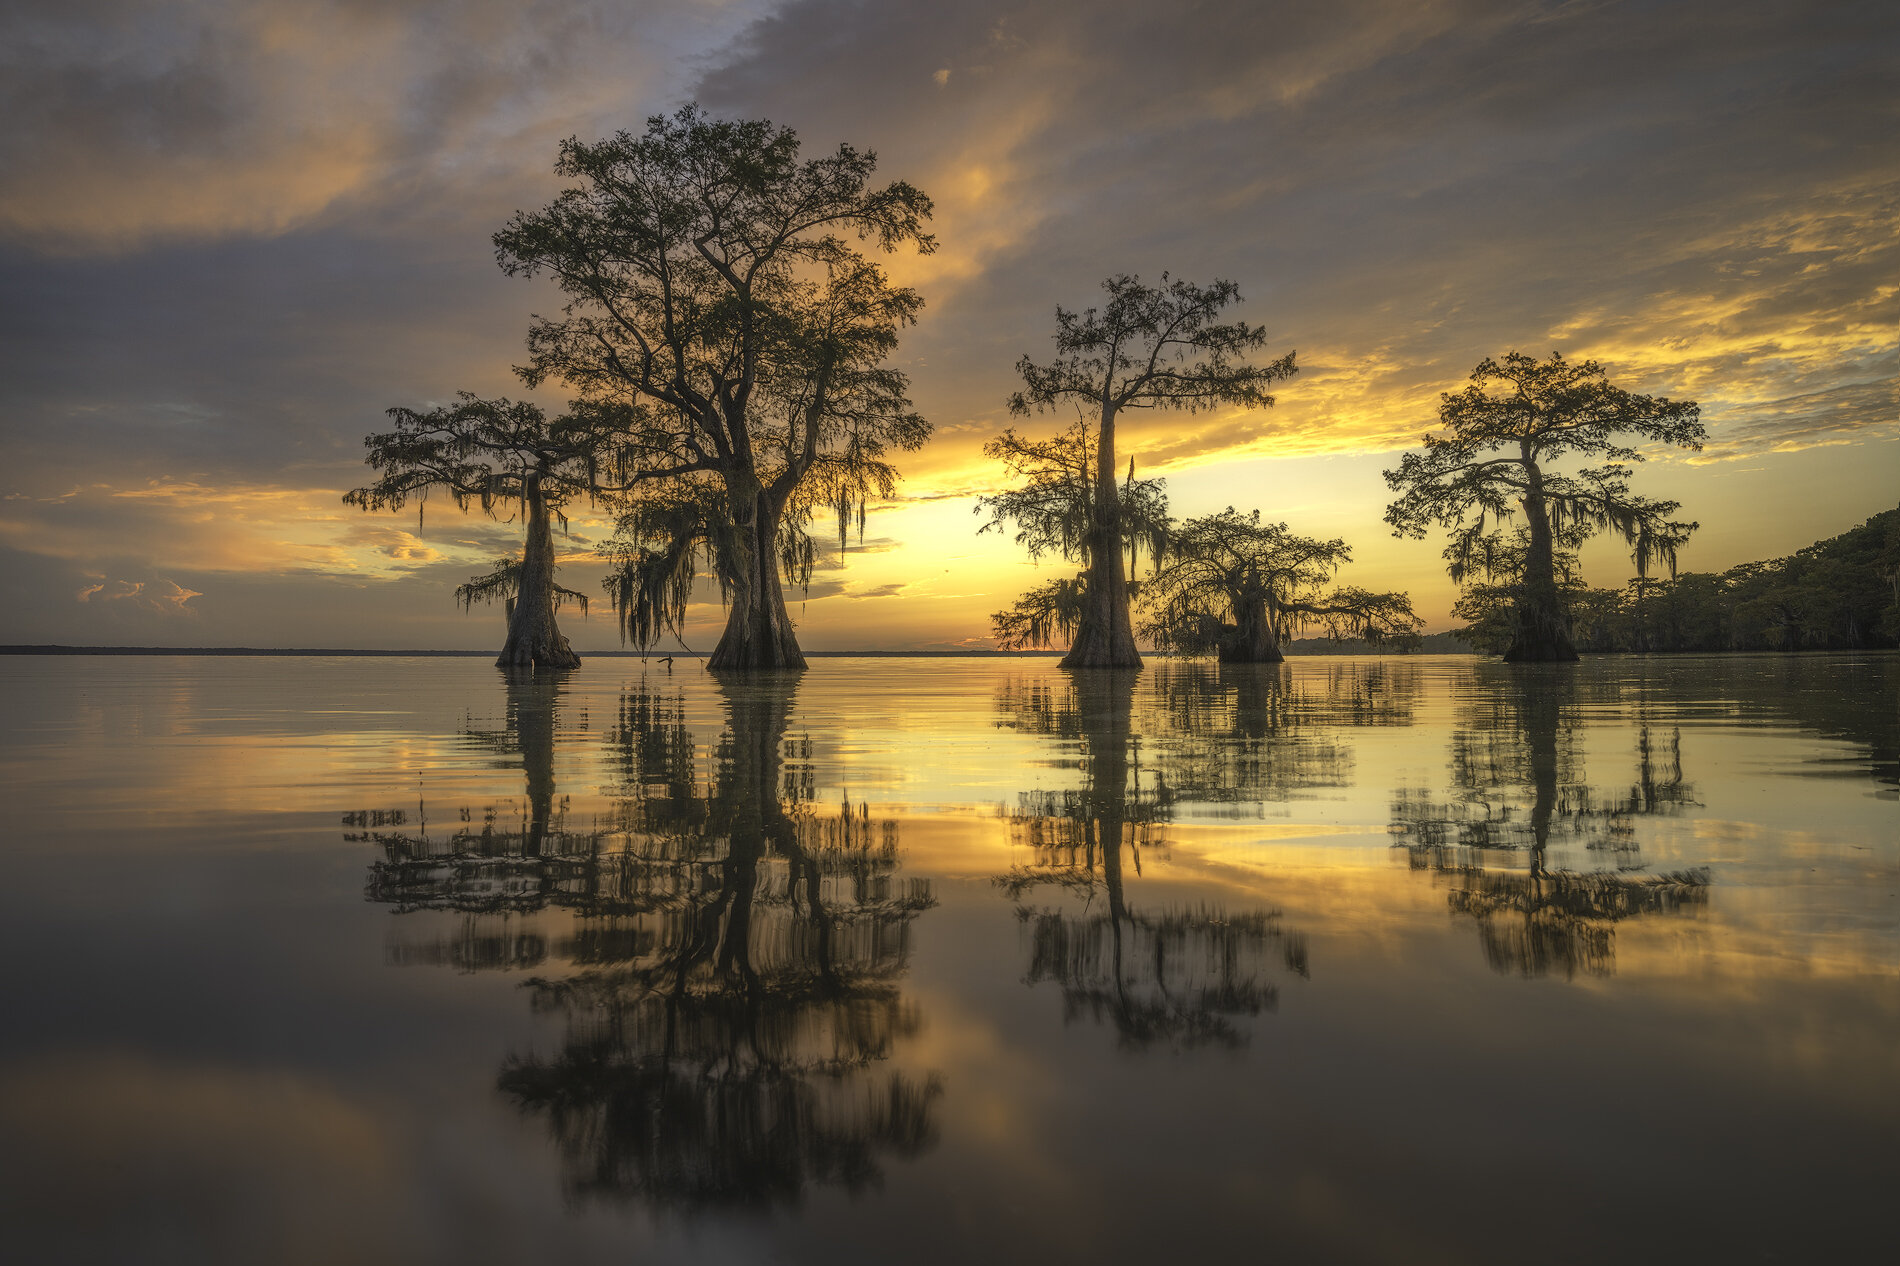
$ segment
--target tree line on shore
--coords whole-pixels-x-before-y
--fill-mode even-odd
[[[518,213],[494,238],[497,261],[509,275],[551,278],[567,300],[556,316],[534,316],[519,377],[531,389],[558,382],[574,396],[555,417],[531,403],[466,395],[433,410],[391,409],[392,429],[366,437],[376,481],[344,497],[365,510],[399,510],[434,493],[524,522],[523,552],[457,589],[462,605],[501,600],[509,615],[502,667],[570,668],[580,663],[555,619],[559,606],[588,599],[556,582],[553,528],[580,501],[610,510],[616,521],[605,584],[622,637],[644,650],[680,635],[701,578],[717,581],[728,617],[709,669],[802,668],[784,589],[809,583],[817,555],[813,523],[823,518],[844,545],[871,505],[896,493],[896,455],[919,449],[933,429],[910,401],[908,377],[887,363],[924,302],[913,288],[892,285],[866,250],[934,252],[931,199],[904,181],[874,186],[875,155],[848,146],[805,160],[793,131],[764,121],[715,121],[691,105],[632,134],[562,144],[556,172],[573,183],[541,211]],[[1303,536],[1249,508],[1173,520],[1162,481],[1121,470],[1116,424],[1127,411],[1271,407],[1270,388],[1297,373],[1294,353],[1259,362],[1265,328],[1222,318],[1240,294],[1231,280],[1198,285],[1163,274],[1159,286],[1111,275],[1099,307],[1056,310],[1055,359],[1022,358],[1011,413],[1025,417],[1074,408],[1077,421],[1047,440],[1007,431],[985,447],[1018,483],[979,500],[985,530],[1014,530],[1033,559],[1063,558],[1081,571],[1035,588],[993,618],[999,646],[1070,644],[1065,667],[1139,667],[1138,632],[1160,651],[1240,662],[1278,661],[1283,641],[1306,629],[1404,647],[1422,627],[1407,596],[1333,584],[1351,547]],[[1632,394],[1610,384],[1599,364],[1512,354],[1480,363],[1466,388],[1441,398],[1440,429],[1385,476],[1397,496],[1385,516],[1398,536],[1449,528],[1448,565],[1480,643],[1512,660],[1571,660],[1617,626],[1574,580],[1574,549],[1595,531],[1612,530],[1629,543],[1642,590],[1629,604],[1647,638],[1660,604],[1690,590],[1674,575],[1676,551],[1697,525],[1674,518],[1680,506],[1629,492],[1634,439],[1696,449],[1705,435],[1695,404]],[[1601,463],[1572,473],[1550,464],[1569,455]]]
[[[1844,534],[1809,545],[1786,557],[1742,564],[1720,573],[1684,572],[1667,577],[1636,577],[1620,589],[1588,587],[1579,579],[1574,553],[1558,559],[1558,585],[1577,648],[1585,652],[1673,652],[1852,650],[1900,646],[1900,509],[1879,513]],[[1466,587],[1453,612],[1467,622],[1458,634],[1479,651],[1500,652],[1511,639],[1515,597],[1510,585],[1485,582]]]

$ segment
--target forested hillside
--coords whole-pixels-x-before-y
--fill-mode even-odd
[[[1740,565],[1721,573],[1683,572],[1671,579],[1636,578],[1620,589],[1586,588],[1568,567],[1561,583],[1576,646],[1584,652],[1866,649],[1900,646],[1900,507],[1895,507],[1838,536],[1815,543],[1783,558]],[[1453,611],[1468,622],[1459,633],[1480,650],[1501,652],[1512,637],[1513,585],[1470,585]]]

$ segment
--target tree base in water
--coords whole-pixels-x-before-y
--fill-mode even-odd
[[[1284,662],[1284,655],[1277,646],[1245,646],[1224,644],[1217,648],[1217,662],[1229,664],[1275,664]]]
[[[1096,648],[1086,651],[1078,647],[1071,650],[1059,663],[1059,667],[1067,669],[1083,668],[1124,669],[1140,669],[1143,665],[1143,659],[1137,651],[1131,650],[1119,655],[1110,652],[1108,648]]]
[[[1568,633],[1560,628],[1531,630],[1520,628],[1512,643],[1503,656],[1503,661],[1516,663],[1575,662],[1580,657]]]
[[[1564,662],[1576,662],[1581,657],[1573,647],[1521,647],[1514,644],[1502,657],[1504,662],[1519,663]]]
[[[532,642],[509,640],[496,661],[496,666],[505,669],[518,668],[567,669],[579,668],[582,661],[573,650],[565,637],[556,632],[551,638]]]
[[[708,658],[706,667],[710,670],[768,671],[805,669],[808,665],[805,658],[796,646],[758,647],[742,646],[730,649],[723,644]]]
[[[707,668],[713,670],[764,671],[807,668],[807,664],[792,632],[789,619],[781,612],[763,619],[746,621],[736,619],[730,622],[724,634],[707,661]]]
[[[1504,661],[1516,663],[1575,662],[1579,656],[1560,605],[1553,592],[1541,592],[1533,584],[1517,605],[1513,639],[1503,656]]]
[[[1135,645],[1131,628],[1115,628],[1112,615],[1105,628],[1103,621],[1089,619],[1086,613],[1071,649],[1059,663],[1061,668],[1086,668],[1137,669],[1143,667],[1143,660]],[[1125,625],[1127,621],[1124,607],[1121,623]]]

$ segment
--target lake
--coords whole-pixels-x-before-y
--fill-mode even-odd
[[[1518,668],[1467,657],[1303,658],[1272,668],[1155,660],[1141,673],[1068,674],[1046,659],[819,659],[803,674],[717,681],[694,664],[596,658],[576,673],[510,679],[479,658],[0,657],[6,802],[0,1081],[0,1201],[9,1259],[22,1262],[1047,1261],[1555,1262],[1867,1260],[1890,1249],[1900,1135],[1900,656],[1607,658]]]

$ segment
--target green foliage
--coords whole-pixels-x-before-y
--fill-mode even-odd
[[[1046,441],[1029,440],[1010,430],[985,444],[984,452],[1025,482],[1022,487],[979,498],[975,511],[990,515],[978,532],[1005,531],[1012,523],[1018,528],[1015,539],[1035,561],[1052,556],[1087,566],[1097,487],[1095,431],[1080,420],[1059,435]],[[1009,609],[991,615],[993,632],[1002,650],[1042,647],[1073,639],[1086,613],[1087,571],[1072,579],[1054,579],[1023,594]],[[1170,523],[1164,479],[1136,479],[1132,458],[1125,479],[1117,489],[1120,534],[1133,573],[1144,545],[1157,568],[1168,548]]]
[[[1783,558],[1740,565],[1721,574],[1684,572],[1670,578],[1634,577],[1622,589],[1586,588],[1575,575],[1573,555],[1560,558],[1560,581],[1565,611],[1579,649],[1594,652],[1828,650],[1888,647],[1900,644],[1900,512],[1897,506],[1838,536],[1816,543]],[[1515,585],[1476,581],[1468,585],[1452,611],[1468,623],[1459,633],[1480,650],[1499,650],[1511,640]],[[1512,545],[1500,551],[1500,572],[1508,576],[1515,565]]]
[[[504,556],[496,559],[493,570],[486,574],[474,577],[454,590],[454,596],[466,613],[478,602],[486,604],[501,600],[511,612],[519,590],[523,567],[520,559]],[[584,617],[588,612],[590,599],[583,593],[554,584],[552,588],[554,604],[557,608],[570,602],[578,606]]]
[[[456,403],[424,412],[398,407],[387,411],[394,429],[366,437],[367,463],[382,476],[376,483],[347,492],[343,502],[367,510],[401,510],[413,497],[419,504],[439,490],[465,511],[474,503],[489,515],[528,496],[531,483],[555,510],[575,497],[593,497],[605,484],[627,480],[635,457],[623,441],[626,427],[639,411],[628,408],[603,409],[578,403],[569,413],[550,418],[537,405],[505,399],[484,400],[464,391]]]
[[[719,552],[729,530],[719,508],[719,490],[707,480],[683,480],[638,499],[620,519],[618,534],[604,551],[610,569],[602,584],[610,595],[623,640],[644,651],[657,644],[667,632],[680,631],[698,574],[710,564],[716,576],[724,577],[731,569],[719,566]]]
[[[1628,433],[1653,442],[1697,449],[1706,435],[1696,404],[1633,394],[1609,384],[1596,361],[1572,364],[1555,352],[1546,362],[1513,351],[1501,360],[1487,358],[1475,368],[1466,389],[1441,397],[1440,422],[1446,433],[1424,437],[1424,451],[1407,453],[1385,479],[1399,495],[1384,515],[1397,536],[1422,537],[1433,523],[1453,529],[1446,555],[1454,581],[1493,567],[1489,558],[1499,543],[1497,528],[1523,511],[1546,514],[1555,548],[1573,547],[1599,530],[1614,530],[1629,543],[1639,575],[1658,562],[1673,569],[1677,549],[1697,525],[1671,520],[1680,503],[1637,497],[1628,491],[1629,466],[1644,456],[1616,439]],[[1605,464],[1562,473],[1547,469],[1548,463],[1570,456],[1605,459]]]
[[[1492,533],[1481,552],[1473,555],[1468,568],[1453,574],[1464,586],[1451,614],[1467,623],[1456,631],[1461,640],[1483,653],[1504,654],[1517,633],[1517,609],[1523,598],[1522,576],[1529,547],[1529,532],[1521,527],[1512,531]],[[1560,608],[1573,622],[1582,619],[1587,591],[1578,573],[1578,557],[1573,547],[1553,550],[1553,575]]]
[[[476,602],[504,601],[510,619],[501,662],[571,667],[579,662],[554,624],[553,612],[565,601],[576,601],[586,615],[587,598],[556,583],[551,520],[565,521],[562,508],[576,498],[595,500],[627,481],[641,457],[627,441],[628,427],[644,413],[638,406],[575,403],[568,413],[551,418],[532,403],[483,399],[461,392],[457,403],[423,412],[401,407],[387,411],[394,429],[367,436],[368,464],[382,475],[375,483],[346,493],[344,502],[368,510],[399,510],[413,497],[418,505],[418,525],[429,494],[443,492],[465,511],[475,503],[489,516],[500,516],[503,506],[522,520],[526,532],[521,559],[500,558],[491,574],[472,578],[454,592],[465,612]]]
[[[979,498],[974,512],[990,516],[978,532],[1004,531],[1012,522],[1018,529],[1015,539],[1035,561],[1051,555],[1080,565],[1088,562],[1087,541],[1094,508],[1096,451],[1094,429],[1080,420],[1054,438],[1043,441],[1028,440],[1011,429],[984,445],[984,455],[1001,462],[1012,475],[1024,481],[1023,487]],[[1135,570],[1142,545],[1157,563],[1168,547],[1168,503],[1163,478],[1136,479],[1132,458],[1126,478],[1118,490],[1124,547],[1130,552],[1130,571]]]
[[[931,200],[903,181],[873,189],[874,155],[841,145],[833,154],[801,160],[795,133],[763,121],[714,121],[691,105],[670,117],[653,117],[642,137],[622,132],[596,143],[563,142],[557,173],[576,182],[545,209],[517,215],[495,238],[498,260],[511,275],[551,277],[570,300],[558,318],[537,318],[529,337],[529,363],[519,371],[530,385],[558,379],[600,406],[644,404],[628,438],[642,458],[632,492],[657,504],[627,512],[628,537],[610,556],[636,571],[609,578],[610,591],[628,595],[669,593],[688,557],[714,569],[725,589],[758,590],[762,560],[730,531],[742,523],[778,533],[786,516],[798,532],[821,507],[836,517],[841,537],[871,499],[891,495],[896,475],[889,456],[921,447],[931,428],[910,406],[907,377],[883,364],[922,305],[916,291],[894,286],[844,235],[890,250],[907,243],[929,253]],[[655,617],[665,626],[684,609],[668,600],[651,604],[633,626]],[[699,524],[692,548],[683,548],[676,532],[689,519]],[[809,567],[808,540],[790,552]],[[723,500],[708,495],[707,477],[723,486]]]
[[[1087,574],[1083,573],[1071,578],[1055,578],[1026,592],[1008,609],[991,615],[993,633],[1000,649],[1015,650],[1046,647],[1072,638],[1081,620],[1087,592]]]
[[[1066,402],[1113,412],[1129,408],[1160,407],[1193,411],[1223,405],[1264,408],[1274,402],[1266,387],[1295,373],[1294,353],[1266,365],[1250,365],[1242,358],[1265,345],[1265,327],[1214,321],[1224,308],[1240,299],[1238,285],[1221,279],[1204,288],[1163,274],[1159,287],[1144,286],[1136,276],[1116,275],[1103,282],[1107,303],[1078,312],[1057,307],[1057,360],[1041,367],[1025,355],[1017,364],[1025,385],[1009,400],[1012,412],[1025,415]]]
[[[1103,282],[1107,303],[1078,313],[1057,307],[1057,359],[1043,366],[1024,356],[1017,365],[1025,385],[1009,400],[1012,412],[1023,415],[1067,405],[1076,408],[1083,426],[1095,423],[1093,471],[1083,464],[1084,483],[1093,478],[1092,497],[1072,503],[1078,519],[1042,517],[1059,532],[1038,532],[1036,517],[1022,518],[1026,540],[1081,555],[1089,574],[1091,600],[1085,605],[1066,664],[1072,667],[1139,667],[1129,607],[1131,594],[1120,552],[1128,539],[1124,513],[1143,514],[1147,507],[1124,507],[1116,482],[1115,421],[1122,410],[1160,407],[1191,412],[1223,405],[1258,407],[1273,403],[1265,388],[1295,372],[1292,353],[1268,365],[1249,364],[1245,358],[1265,344],[1265,329],[1240,322],[1218,323],[1220,312],[1240,298],[1237,285],[1224,280],[1205,287],[1163,276],[1158,287],[1145,286],[1133,275],[1117,275]],[[1012,432],[1005,441],[1021,445]]]
[[[1188,520],[1173,533],[1170,566],[1158,572],[1142,597],[1151,614],[1142,631],[1162,650],[1188,655],[1211,654],[1243,632],[1262,625],[1272,643],[1284,642],[1305,627],[1319,626],[1335,639],[1353,637],[1373,643],[1414,640],[1421,625],[1404,593],[1377,594],[1358,588],[1325,589],[1352,553],[1343,540],[1323,541],[1291,534],[1286,524],[1263,522],[1257,510],[1245,515],[1230,507],[1216,514]]]

